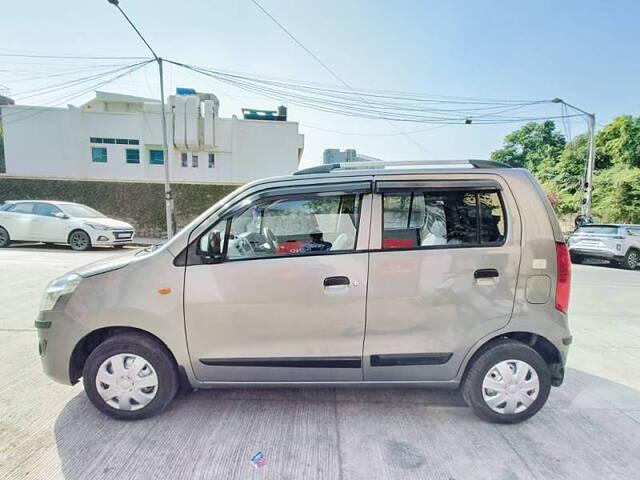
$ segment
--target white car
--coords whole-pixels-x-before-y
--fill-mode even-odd
[[[68,202],[31,200],[27,201],[8,201],[0,207],[0,247],[7,247],[13,241],[33,241],[49,243],[68,243],[73,250],[86,250],[94,246],[112,246],[118,248],[130,243],[135,235],[134,228],[128,223],[110,218],[87,206],[80,204]]]

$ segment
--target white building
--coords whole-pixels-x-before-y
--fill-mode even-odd
[[[342,151],[338,149],[325,149],[323,153],[323,164],[325,164],[355,162],[361,162],[382,161],[381,159],[356,153],[358,152],[354,149],[346,149]]]
[[[0,107],[4,131],[6,174],[12,176],[93,179],[161,181],[164,177],[161,118],[161,106],[158,100],[97,91],[94,99],[78,107],[57,108],[10,105]],[[185,181],[226,183],[242,183],[264,177],[287,174],[296,170],[303,150],[303,135],[298,132],[298,123],[286,121],[286,110],[283,106],[277,111],[243,110],[244,118],[222,118],[218,116],[219,101],[215,96],[182,89],[179,95],[170,96],[167,106],[167,123],[171,181]]]

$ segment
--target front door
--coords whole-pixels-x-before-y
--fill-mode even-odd
[[[223,251],[218,263],[192,263],[186,267],[184,303],[187,340],[195,376],[202,381],[290,382],[319,381],[362,381],[362,346],[364,335],[368,261],[366,249],[371,196],[358,192],[347,191],[283,195],[267,194],[249,202],[244,207],[220,221],[202,236],[194,240],[201,254],[211,247],[213,238],[222,239]]]
[[[464,357],[473,344],[508,323],[513,306],[520,255],[519,218],[512,199],[497,180],[472,182],[379,182],[373,208],[371,241],[373,249],[370,255],[366,334],[363,363],[365,381],[446,381],[454,379]]]
[[[36,215],[33,224],[37,232],[38,237],[41,241],[50,242],[67,242],[70,231],[69,224],[69,219],[57,217],[56,214],[60,214],[64,213],[59,208],[54,205],[46,203],[36,203]]]

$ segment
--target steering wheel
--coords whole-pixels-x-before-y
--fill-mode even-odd
[[[270,247],[274,253],[278,251],[278,245],[277,238],[273,232],[268,227],[264,227],[262,233]]]
[[[229,242],[229,251],[232,256],[239,255],[237,256],[246,257],[255,256],[255,252],[253,247],[247,237],[243,234],[239,235],[235,235]]]

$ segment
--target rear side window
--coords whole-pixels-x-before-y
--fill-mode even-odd
[[[499,193],[495,191],[420,191],[383,194],[384,229],[383,234],[383,249],[427,247],[442,247],[496,245],[502,244],[506,236],[504,208]]]
[[[602,234],[611,234],[615,235],[619,233],[618,232],[619,227],[615,226],[601,225],[592,225],[588,226],[579,227],[576,231],[576,233]]]
[[[8,211],[15,213],[19,213],[30,214],[34,213],[34,208],[35,204],[30,202],[25,202],[23,203],[11,204],[7,210]]]

